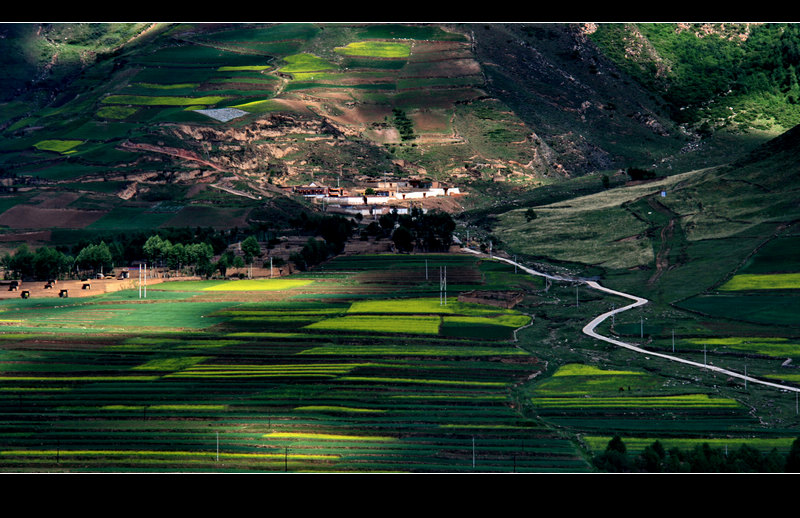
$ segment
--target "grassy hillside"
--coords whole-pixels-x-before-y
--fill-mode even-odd
[[[181,204],[219,204],[270,210],[276,186],[316,181],[347,185],[359,176],[420,174],[453,183],[474,194],[463,201],[468,207],[486,207],[498,202],[539,197],[534,188],[591,173],[635,166],[671,173],[718,165],[764,141],[797,121],[792,62],[794,39],[792,29],[774,24],[712,32],[706,38],[674,25],[569,25],[563,24],[383,25],[290,23],[286,24],[150,25],[134,24],[27,24],[4,26],[5,76],[0,168],[11,193],[72,191],[102,210],[127,210],[167,198]],[[629,53],[630,36],[634,34],[649,52]],[[730,39],[729,35],[747,34],[748,39]]]

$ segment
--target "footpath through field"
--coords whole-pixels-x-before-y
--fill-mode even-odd
[[[540,276],[553,280],[583,283],[592,288],[610,294],[633,300],[633,303],[599,315],[583,327],[583,333],[591,337],[640,353],[650,356],[654,356],[708,370],[713,371],[750,382],[768,386],[787,391],[800,392],[800,388],[788,386],[755,378],[733,371],[714,366],[644,349],[635,345],[601,335],[595,329],[610,316],[647,304],[648,300],[640,297],[607,288],[595,281],[572,277],[553,275],[537,271],[522,265],[510,259],[487,254],[467,248],[462,248],[463,251],[477,255],[488,257],[513,265],[532,275]]]

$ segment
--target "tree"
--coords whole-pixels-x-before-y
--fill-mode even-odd
[[[247,264],[251,264],[255,257],[261,256],[261,248],[258,242],[254,236],[250,236],[241,242],[241,249],[244,255],[245,261]]]
[[[595,457],[594,462],[595,466],[602,471],[613,472],[625,472],[630,471],[630,461],[627,455],[627,449],[620,436],[616,435],[609,441],[604,452]]]
[[[244,259],[246,263],[250,265],[251,269],[255,257],[260,256],[261,254],[261,249],[259,244],[254,236],[250,236],[243,241],[242,240],[241,247],[242,251],[244,254]]]
[[[792,444],[789,452],[787,456],[784,471],[790,473],[796,473],[800,472],[800,436],[794,440]]]
[[[187,258],[186,247],[181,243],[176,243],[170,247],[166,255],[166,260],[168,268],[175,270],[180,270],[183,265],[187,263]]]
[[[152,265],[158,261],[162,261],[168,257],[172,245],[170,241],[162,239],[159,235],[156,234],[147,239],[147,240],[143,246],[143,252]]]
[[[188,245],[185,247],[187,259],[187,263],[191,264],[194,268],[196,274],[203,276],[207,276],[214,272],[214,266],[211,262],[214,253],[210,244],[204,242],[202,243],[196,243]]]
[[[63,273],[67,273],[71,268],[73,262],[72,258],[55,249],[44,246],[37,249],[32,259],[33,276],[38,279],[59,279]]]
[[[533,208],[528,208],[525,212],[525,217],[527,222],[529,222],[534,219],[536,219],[537,216]]]
[[[9,271],[12,278],[21,278],[33,276],[33,259],[34,255],[31,251],[27,244],[22,244],[17,248],[12,256],[8,256],[6,263],[6,267]]]
[[[75,259],[75,263],[80,270],[91,270],[94,272],[110,271],[113,266],[112,257],[109,248],[102,240],[99,244],[88,245],[81,250]]]
[[[413,248],[413,237],[410,231],[405,226],[398,226],[392,234],[392,239],[397,249],[402,252],[410,252]]]
[[[222,254],[220,258],[216,264],[216,269],[220,271],[221,276],[226,277],[227,269],[233,265],[234,255],[231,251],[227,251]]]

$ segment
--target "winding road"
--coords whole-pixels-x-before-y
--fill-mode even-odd
[[[487,257],[508,263],[532,275],[544,277],[552,280],[583,283],[592,288],[613,295],[632,300],[633,303],[599,315],[584,326],[583,333],[589,336],[639,353],[661,358],[712,371],[749,382],[772,387],[785,391],[800,393],[800,388],[788,386],[751,377],[741,373],[702,363],[689,360],[675,356],[647,350],[635,345],[604,336],[596,332],[596,328],[610,316],[647,304],[648,300],[640,297],[607,288],[595,281],[578,278],[547,274],[524,266],[510,259],[487,254],[466,248],[462,248],[463,251],[477,255]]]

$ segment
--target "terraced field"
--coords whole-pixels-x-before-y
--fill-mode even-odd
[[[446,305],[433,297],[400,298],[390,275],[378,283],[376,274],[395,266],[422,271],[443,266],[481,286],[488,271],[496,286],[501,273],[513,280],[514,271],[470,257],[433,255],[344,258],[298,282],[260,291],[245,291],[241,280],[227,283],[164,283],[151,287],[145,300],[125,291],[76,301],[8,300],[2,305],[4,319],[0,341],[0,471],[163,471],[512,472],[572,472],[590,469],[576,444],[517,410],[516,387],[542,368],[536,357],[514,346],[508,330],[531,320],[517,311],[457,302],[455,289]],[[449,337],[444,320],[450,318],[482,319],[483,328],[473,336]],[[348,298],[344,288],[358,284],[359,274],[372,274],[369,292]],[[324,288],[341,288],[329,299]],[[486,335],[487,325],[503,333]],[[419,286],[418,292],[433,291],[433,286]],[[346,273],[358,263],[365,267]]]

